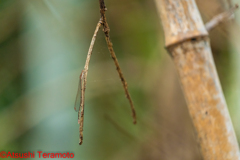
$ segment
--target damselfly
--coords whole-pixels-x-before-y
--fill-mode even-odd
[[[78,111],[78,124],[80,125],[79,128],[80,137],[79,138],[79,143],[81,146],[83,139],[83,127],[84,105],[84,95],[85,87],[84,70],[83,70],[79,77],[79,82],[78,89],[75,102],[74,109],[77,113]]]

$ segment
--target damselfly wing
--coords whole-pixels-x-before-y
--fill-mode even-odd
[[[82,94],[81,96],[82,88],[82,76],[83,72],[82,72],[79,77],[79,80],[78,89],[75,102],[74,109],[76,112],[79,112],[81,105],[81,98]]]

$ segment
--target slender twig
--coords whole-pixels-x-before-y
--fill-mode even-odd
[[[101,18],[98,23],[97,25],[93,36],[91,42],[88,52],[85,64],[84,69],[81,74],[79,78],[80,78],[80,81],[79,85],[81,86],[81,95],[80,104],[80,108],[78,112],[78,122],[80,126],[79,127],[79,131],[80,135],[79,140],[79,145],[81,145],[83,141],[83,125],[84,113],[84,109],[85,93],[87,80],[88,68],[89,64],[93,49],[97,34],[102,23],[102,18]]]
[[[108,46],[109,51],[114,62],[118,73],[122,83],[126,96],[129,101],[131,107],[133,120],[133,123],[136,124],[136,114],[133,103],[131,98],[127,87],[127,83],[120,68],[120,66],[114,51],[113,49],[113,45],[110,39],[110,35],[109,34],[110,30],[106,19],[105,12],[107,9],[105,5],[104,0],[99,0],[100,6],[100,11],[102,20],[103,30],[105,34],[105,38]]]
[[[120,78],[124,88],[126,96],[129,101],[131,107],[133,120],[133,123],[136,124],[136,114],[133,103],[127,88],[127,83],[120,68],[120,66],[117,59],[111,43],[109,33],[110,29],[109,28],[106,20],[105,11],[107,10],[105,6],[104,0],[99,0],[100,4],[100,9],[101,17],[98,23],[93,36],[92,39],[87,56],[84,69],[81,73],[80,77],[79,87],[76,100],[74,109],[77,110],[78,100],[80,94],[80,104],[78,114],[79,131],[79,145],[81,145],[83,141],[83,128],[84,112],[84,108],[85,94],[87,79],[88,68],[93,49],[97,34],[101,25],[103,26],[103,30],[105,34],[105,38],[107,42],[108,48],[113,59],[118,72]]]
[[[235,6],[229,9],[229,10],[222,13],[214,17],[208,22],[205,25],[206,29],[209,31],[211,30],[221,23],[232,18],[233,15],[235,10],[238,8],[238,4],[235,5]]]

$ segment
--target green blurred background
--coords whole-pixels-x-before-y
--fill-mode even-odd
[[[154,1],[144,0],[105,0],[107,8],[106,16],[111,30],[110,34],[116,54],[125,77],[137,112],[137,125],[133,125],[129,103],[125,97],[121,82],[107,48],[103,32],[99,32],[94,48],[89,68],[86,95],[84,126],[84,139],[82,147],[78,145],[79,129],[77,121],[77,114],[73,109],[78,86],[79,76],[84,66],[89,45],[95,28],[100,16],[98,0],[0,0],[0,151],[6,151],[25,152],[29,151],[58,152],[71,152],[75,154],[75,159],[88,160],[157,160],[161,159],[168,160],[182,159],[187,160],[202,160],[195,133],[178,80],[175,67],[164,47],[164,39],[161,24]],[[236,11],[235,19],[221,25],[211,31],[210,36],[214,58],[237,136],[240,141],[240,128],[239,124],[240,116],[240,38],[239,17],[240,11]],[[214,16],[228,9],[232,3],[240,3],[240,1],[230,2],[230,0],[197,0],[198,7],[205,23]]]

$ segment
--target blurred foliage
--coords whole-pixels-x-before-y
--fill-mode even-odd
[[[98,1],[70,0],[40,0],[36,1],[28,0],[1,0],[0,5],[0,138],[0,151],[36,151],[40,150],[44,152],[73,152],[76,158],[87,160],[94,159],[143,159],[182,159],[186,160],[201,159],[195,133],[188,112],[179,84],[174,66],[164,47],[164,39],[160,21],[156,10],[154,1],[140,0],[123,1],[111,0],[106,0],[107,10],[106,14],[111,31],[110,36],[136,108],[138,121],[137,125],[133,125],[131,116],[130,107],[126,98],[116,70],[107,48],[103,33],[99,32],[95,45],[89,68],[86,96],[84,127],[84,139],[82,147],[78,145],[78,134],[77,114],[73,109],[78,82],[78,77],[82,70],[93,33],[100,16],[99,11]],[[237,134],[240,138],[240,127],[236,124],[239,120],[240,103],[237,97],[240,95],[239,77],[239,48],[237,42],[239,32],[238,19],[223,24],[215,29],[210,33],[211,43],[216,65]],[[205,22],[212,18],[213,16],[226,10],[229,6],[225,1],[215,0],[210,2],[206,0],[202,1],[198,0],[199,9]]]

